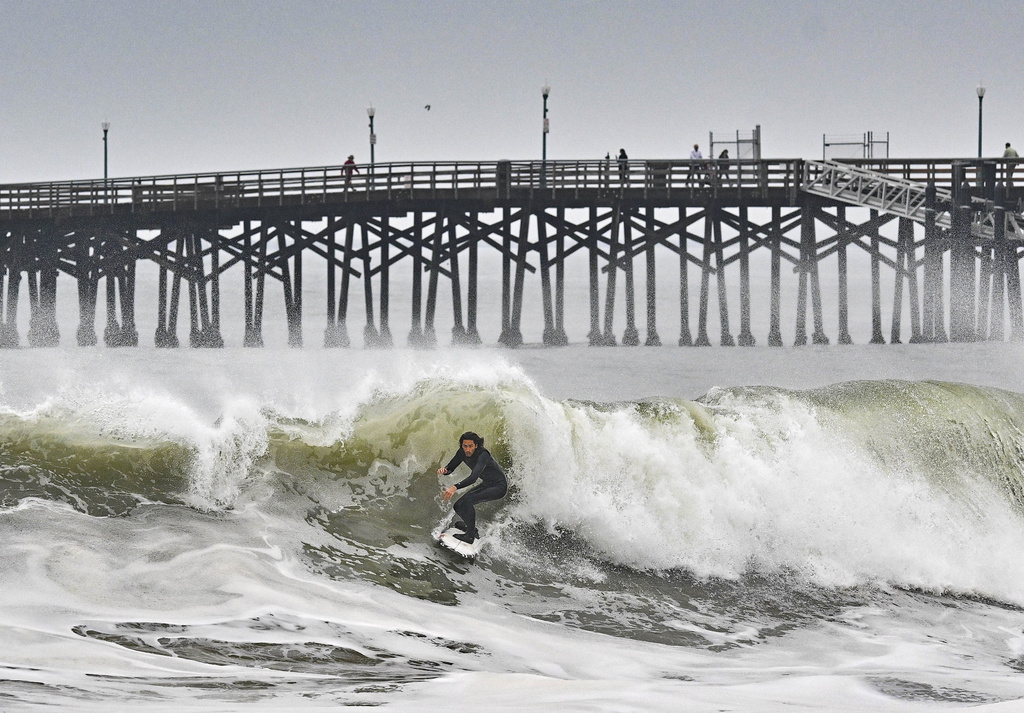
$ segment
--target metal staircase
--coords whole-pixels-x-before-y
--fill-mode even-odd
[[[926,185],[849,165],[830,161],[805,161],[801,189],[805,192],[858,206],[866,207],[924,223],[926,207]],[[995,212],[992,203],[980,198],[973,198],[971,234],[984,242],[994,239]],[[952,195],[948,190],[936,189],[935,225],[948,230],[952,228],[950,208],[953,204]],[[1007,210],[1005,214],[1006,237],[1010,240],[1024,241],[1024,215]]]

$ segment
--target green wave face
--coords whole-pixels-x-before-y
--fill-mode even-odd
[[[187,486],[190,453],[188,447],[165,440],[125,440],[86,426],[75,419],[47,417],[32,420],[6,414],[0,417],[0,508],[10,508],[29,497],[66,503],[90,515],[125,515],[141,501],[181,502],[180,494]]]
[[[451,604],[486,585],[512,593],[518,609],[604,631],[628,630],[630,616],[650,619],[640,628],[653,638],[680,636],[657,624],[672,607],[697,608],[706,596],[739,615],[752,591],[771,599],[778,578],[809,585],[789,587],[782,607],[793,617],[807,596],[825,607],[845,587],[877,583],[933,591],[955,591],[1017,602],[1024,572],[1003,565],[1014,548],[1024,547],[1021,470],[1024,460],[1024,396],[948,383],[856,382],[803,392],[769,388],[716,389],[698,400],[664,399],[606,404],[546,400],[523,378],[487,382],[428,376],[407,387],[380,386],[346,411],[298,420],[265,405],[172,434],[107,429],[82,414],[50,411],[41,416],[4,415],[0,420],[0,506],[10,509],[27,498],[60,501],[92,516],[129,516],[142,505],[167,504],[227,513],[236,507],[259,507],[283,530],[293,530],[301,557],[322,576],[375,582],[410,596]],[[479,508],[488,545],[471,569],[432,545],[432,532],[450,511],[439,492],[465,474],[437,475],[465,430],[476,430],[509,473],[512,487],[506,500]],[[582,605],[573,591],[587,591],[594,599]],[[490,572],[485,582],[471,572]]]
[[[824,422],[873,456],[885,471],[893,474],[924,473],[935,482],[947,487],[964,487],[973,478],[983,478],[997,485],[1019,508],[1024,502],[1024,431],[1024,396],[1003,390],[943,382],[910,382],[890,380],[846,383],[808,392],[807,398],[818,410]]]

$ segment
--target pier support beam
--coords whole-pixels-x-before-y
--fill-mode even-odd
[[[837,343],[841,345],[847,345],[852,344],[852,339],[849,333],[848,286],[848,255],[847,251],[849,240],[849,230],[846,220],[846,206],[838,206],[836,210],[837,222],[837,249],[838,295],[838,327],[839,331]]]
[[[177,269],[173,273],[174,287],[169,287],[169,277],[171,273],[166,262],[161,264],[159,271],[158,289],[157,324],[154,336],[154,345],[159,348],[177,348],[179,344],[176,333],[177,314],[179,290],[179,279]],[[161,236],[170,255],[170,243],[175,242],[174,263],[180,270],[184,248],[182,240],[170,230],[164,230]],[[79,276],[79,291],[80,305],[82,301],[83,281]],[[80,326],[79,335],[83,330]],[[168,294],[170,288],[173,294]]]
[[[366,322],[363,332],[364,340],[364,348],[374,349],[384,346],[376,326],[375,310],[373,294],[372,245],[369,228],[364,218],[359,224],[361,239],[360,253],[363,263],[363,270],[364,306]]]
[[[194,348],[222,348],[224,344],[220,331],[219,308],[219,289],[218,244],[213,234],[217,231],[210,228],[202,227],[187,232],[185,238],[189,270],[188,278],[190,325],[190,346]],[[204,233],[210,245],[210,270],[206,268],[206,251],[203,245]],[[280,240],[283,246],[283,235]]]
[[[408,345],[415,348],[423,348],[429,346],[424,337],[422,322],[422,302],[423,288],[422,279],[423,275],[424,225],[423,214],[420,210],[413,215],[412,250],[412,290],[411,313],[411,325],[408,337]]]
[[[477,323],[478,317],[478,275],[479,271],[478,252],[478,242],[479,234],[470,235],[470,241],[467,249],[468,255],[467,300],[467,316],[465,344],[475,346],[481,344],[481,338],[479,334]],[[479,225],[479,220],[474,220],[475,224]]]
[[[624,215],[624,234],[625,256],[624,274],[625,278],[626,326],[622,341],[623,346],[638,346],[640,342],[639,335],[636,325],[635,308],[634,253],[632,234],[633,214],[631,210]]]
[[[549,256],[550,242],[547,230],[546,210],[542,210],[536,214],[537,232],[538,238],[537,247],[540,259],[542,308],[543,312],[543,322],[542,343],[546,346],[552,346],[557,344],[555,333],[554,316],[550,270],[551,261]]]
[[[871,344],[885,344],[882,330],[880,273],[880,239],[878,223],[878,211],[872,210],[870,214],[871,231],[870,238],[871,291],[872,327],[872,333]]]
[[[740,289],[741,328],[737,343],[741,346],[754,346],[756,341],[751,331],[751,302],[749,257],[750,253],[749,239],[750,233],[750,226],[747,206],[741,206],[739,212],[739,233]]]
[[[922,334],[916,263],[916,254],[914,238],[914,223],[906,218],[899,218],[897,257],[895,274],[894,309],[892,336],[893,343],[899,343],[901,331],[900,316],[902,312],[902,286],[905,279],[907,285],[909,314],[911,322],[911,332],[910,343],[915,344],[924,341]]]
[[[30,325],[27,335],[29,346],[36,347],[50,347],[59,345],[59,329],[56,317],[56,293],[58,272],[55,268],[29,272]]]
[[[603,346],[614,346],[618,343],[613,329],[614,320],[616,284],[619,238],[619,231],[622,220],[623,210],[621,205],[615,205],[608,240],[608,251],[604,323],[602,342]]]
[[[430,271],[428,283],[426,311],[424,325],[424,346],[433,348],[436,344],[436,335],[435,322],[439,275],[441,270],[441,262],[443,258],[443,214],[439,213],[434,215],[431,243]]]
[[[247,222],[244,229],[245,238],[244,242],[246,255],[242,262],[245,299],[245,329],[243,341],[243,347],[256,348],[263,347],[262,323],[265,289],[265,269],[269,237],[266,224],[261,224],[255,246],[250,243],[254,234],[251,228],[251,223]],[[347,346],[347,338],[342,332],[337,337],[339,346]]]
[[[135,266],[133,262],[121,266],[108,265],[108,272],[105,277],[106,287],[106,326],[104,330],[104,344],[109,347],[138,346],[138,334],[135,325],[134,307],[135,301]]]
[[[1009,311],[1010,327],[1010,340],[1016,342],[1024,341],[1024,309],[1022,309],[1022,299],[1019,260],[1016,247],[1008,241],[1005,231],[1005,191],[1000,188],[997,192],[997,204],[1002,209],[996,213],[996,225],[1001,226],[1002,240],[997,240],[1003,260],[1003,267],[1006,277],[1006,291]]]
[[[679,262],[679,288],[680,310],[680,336],[678,342],[678,346],[694,346],[689,324],[688,274],[689,258],[688,250],[689,236],[687,214],[687,209],[684,207],[679,209],[679,244],[678,248]]]
[[[7,265],[0,274],[0,299],[5,303],[0,303],[0,339],[0,348],[15,348],[19,346],[20,340],[17,327],[17,315],[21,276],[21,272],[16,265]],[[6,285],[6,300],[3,300],[3,289]]]
[[[781,258],[782,238],[781,209],[776,206],[772,208],[772,215],[769,236],[771,255],[770,279],[771,283],[770,292],[770,322],[768,342],[770,346],[782,347],[783,343],[781,332]]]
[[[702,255],[699,311],[698,322],[698,335],[694,346],[711,346],[708,334],[708,310],[710,275],[712,270],[711,263],[714,252],[714,242],[711,212],[710,208],[705,210],[703,218],[704,226],[704,237],[702,245],[703,250]]]
[[[661,342],[657,329],[656,300],[656,276],[655,249],[656,245],[655,232],[655,221],[654,208],[648,207],[646,211],[646,230],[644,238],[646,265],[646,335],[645,346],[660,346]]]
[[[813,344],[822,345],[830,343],[824,332],[818,264],[815,222],[815,209],[810,206],[804,206],[801,217],[801,232],[798,297],[797,302],[797,317],[795,346],[807,345],[807,333],[806,314],[809,289],[814,325]]]
[[[332,215],[327,217],[326,245],[325,249],[327,262],[326,283],[327,292],[326,299],[326,323],[324,335],[324,348],[340,348],[349,346],[347,338],[339,328],[337,316],[337,275],[340,263],[338,256],[338,218]],[[246,278],[246,311],[249,312],[251,303],[251,285],[250,280]]]
[[[717,291],[718,295],[721,334],[720,339],[721,346],[735,346],[735,342],[731,334],[728,306],[724,251],[724,243],[722,233],[722,218],[721,209],[716,207],[713,211],[713,222],[715,250]]]
[[[1004,185],[1000,183],[995,186],[995,196],[993,214],[994,238],[992,246],[992,268],[991,317],[987,332],[988,339],[995,341],[1003,341],[1005,332],[1006,309],[1008,306],[1011,341],[1020,341],[1024,336],[1024,326],[1022,318],[1019,267],[1015,248],[1008,239],[1006,233],[1006,198]],[[980,328],[985,329],[986,325],[982,324]]]
[[[380,328],[378,336],[378,346],[382,348],[391,348],[393,344],[393,338],[390,328],[390,245],[389,220],[387,215],[381,217],[381,232],[379,237],[380,265],[378,272],[380,291],[379,301],[380,315]],[[369,280],[371,275],[367,274],[365,279]]]
[[[452,295],[453,324],[452,331],[452,345],[464,345],[470,343],[463,318],[462,292],[457,227],[457,219],[453,213],[449,213],[446,217],[448,237],[447,254],[449,261],[449,266]]]
[[[970,232],[971,216],[971,198],[970,187],[966,184],[962,184],[961,189],[954,197],[955,208],[953,209],[950,257],[950,340],[956,342],[972,342],[977,338],[976,315],[976,260]]]
[[[95,346],[98,342],[95,330],[95,321],[97,304],[98,284],[93,246],[93,238],[78,233],[74,252],[76,260],[78,300],[79,304],[79,325],[76,331],[76,342],[78,346]]]
[[[925,341],[936,342],[948,342],[945,326],[944,291],[944,274],[943,255],[945,251],[945,243],[936,224],[936,187],[933,181],[926,188],[924,234],[924,263],[922,319],[922,337]]]
[[[598,209],[592,206],[589,210],[590,219],[588,223],[587,246],[589,282],[589,299],[590,329],[588,333],[588,342],[590,346],[601,346],[603,342],[603,336],[601,331],[600,306],[599,258],[600,252],[600,229],[598,223]]]
[[[565,213],[564,208],[560,207],[556,210],[559,225],[556,236],[555,290],[555,319],[553,341],[554,346],[564,346],[570,344],[565,328],[565,261],[566,257],[565,242]]]

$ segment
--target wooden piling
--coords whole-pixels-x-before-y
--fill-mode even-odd
[[[679,265],[680,324],[680,336],[678,342],[678,346],[693,346],[693,341],[690,330],[689,323],[688,275],[689,257],[688,251],[689,233],[688,227],[690,223],[687,217],[687,210],[684,206],[680,210],[679,247],[678,245]]]
[[[703,216],[704,232],[701,268],[701,277],[699,302],[698,335],[694,346],[710,346],[711,344],[708,334],[709,287],[712,268],[711,263],[715,251],[712,220],[710,208],[704,210]]]
[[[602,342],[603,346],[614,346],[618,343],[613,329],[614,319],[616,282],[620,223],[622,219],[622,204],[615,204],[612,220],[608,237],[608,250],[604,323]]]
[[[741,326],[738,341],[739,346],[754,346],[756,341],[751,331],[751,308],[750,267],[749,263],[750,253],[749,239],[750,233],[750,225],[747,206],[741,206],[739,210],[739,237],[740,287]]]
[[[645,346],[661,346],[657,328],[656,301],[656,259],[655,250],[657,243],[655,232],[655,216],[653,208],[649,207],[645,210],[646,218],[646,228],[643,238],[645,254],[646,274],[646,335]]]
[[[624,262],[626,322],[627,322],[622,341],[623,346],[638,346],[640,342],[639,335],[636,325],[635,304],[634,261],[634,249],[632,235],[633,212],[629,210],[624,217]]]
[[[408,340],[409,346],[420,348],[427,346],[425,342],[422,321],[422,284],[424,240],[424,223],[422,211],[415,211],[413,218],[412,247],[412,288],[411,311],[411,325]]]
[[[556,211],[558,222],[555,239],[556,256],[555,261],[555,289],[554,312],[554,331],[552,341],[553,346],[567,346],[569,342],[565,327],[565,262],[566,258],[565,241],[565,231],[563,227],[565,220],[564,207],[559,206]]]
[[[598,214],[598,208],[591,206],[589,210],[588,233],[587,237],[588,245],[589,299],[590,328],[588,335],[588,342],[590,346],[599,346],[603,344],[603,336],[601,331],[600,306],[599,260],[600,252],[600,232]]]
[[[449,260],[449,266],[452,295],[453,324],[452,331],[452,344],[458,345],[467,343],[467,333],[463,319],[462,296],[457,229],[457,221],[453,213],[446,216],[448,231],[448,238],[447,253]]]
[[[956,342],[970,342],[976,340],[976,260],[973,246],[970,239],[971,209],[970,202],[971,194],[969,185],[963,183],[960,190],[954,196],[954,206],[952,216],[952,222],[950,258],[950,340]]]
[[[735,341],[731,334],[729,319],[727,291],[724,250],[724,243],[722,233],[722,220],[721,209],[716,206],[712,212],[713,236],[715,248],[716,278],[720,320],[720,346],[735,346]]]
[[[872,332],[871,344],[884,344],[885,342],[882,331],[880,270],[880,240],[878,224],[878,211],[870,210],[871,219],[870,240],[871,288]]]
[[[769,346],[782,347],[783,343],[781,333],[781,253],[782,241],[781,208],[773,205],[770,232],[771,267],[770,306]]]

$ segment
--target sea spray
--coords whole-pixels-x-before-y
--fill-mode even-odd
[[[534,418],[518,418],[511,441],[523,494],[514,511],[520,519],[535,518],[582,539],[612,562],[642,569],[686,569],[700,576],[736,578],[747,573],[793,572],[821,586],[884,584],[992,595],[1021,602],[1024,569],[1013,563],[1012,552],[1024,545],[1024,527],[1014,493],[978,472],[962,472],[954,488],[949,483],[949,463],[929,461],[893,468],[889,460],[879,455],[879,432],[866,439],[856,429],[844,430],[842,417],[834,412],[824,419],[809,396],[775,389],[724,389],[711,392],[700,403],[622,404],[612,409],[582,404],[550,404],[525,408]],[[1007,454],[1007,448],[992,448],[990,430],[975,432],[970,451]],[[1001,460],[991,464],[999,470],[1014,469],[1020,464]],[[884,398],[895,386],[882,390],[877,409],[887,408]],[[899,434],[894,434],[889,450],[900,448]],[[924,420],[916,428],[924,434],[931,426]],[[1016,431],[1011,421],[1002,430]]]

